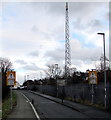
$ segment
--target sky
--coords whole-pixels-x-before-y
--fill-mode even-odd
[[[27,2],[26,1],[22,2],[19,0],[16,2],[9,2],[6,0],[0,5],[1,9],[0,10],[0,57],[4,57],[9,59],[13,63],[13,67],[17,73],[17,80],[21,85],[25,79],[39,79],[46,76],[44,70],[47,70],[47,65],[57,64],[61,67],[63,67],[65,63],[65,2],[35,2],[31,1]],[[100,58],[103,53],[103,39],[101,35],[97,35],[98,32],[104,32],[105,34],[106,50],[106,54],[109,59],[109,2],[69,2],[69,31],[70,35],[71,57],[71,67],[75,67],[79,71],[85,72],[88,69],[95,69],[95,66],[98,65]]]

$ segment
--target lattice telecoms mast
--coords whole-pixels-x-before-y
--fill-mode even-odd
[[[65,9],[66,7],[65,16],[65,76],[67,79],[70,75],[70,71],[71,61],[70,46],[69,33],[69,22],[68,9],[68,2],[66,2],[66,4]]]

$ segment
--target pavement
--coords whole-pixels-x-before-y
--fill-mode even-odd
[[[107,117],[107,120],[111,120],[111,113],[103,110],[101,110],[97,108],[85,105],[78,103],[72,102],[67,100],[63,100],[63,104],[61,99],[50,96],[43,94],[33,91],[29,91],[31,92],[38,95],[53,101],[61,104],[75,110],[79,112],[83,113],[91,118],[105,118],[106,119]]]
[[[32,120],[32,118],[36,119],[36,116],[30,104],[30,101],[27,99],[26,98],[20,91],[16,91],[17,95],[17,103],[16,107],[14,107],[13,111],[11,113],[8,117],[7,119],[14,118],[14,119],[17,118],[31,118]]]

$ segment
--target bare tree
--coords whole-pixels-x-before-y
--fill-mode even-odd
[[[56,64],[52,65],[47,65],[48,69],[46,70],[45,71],[45,72],[49,78],[53,78],[60,77],[61,73],[62,73],[62,69],[59,67],[56,68],[55,65]]]
[[[54,78],[55,72],[55,66],[53,65],[47,65],[48,69],[46,70],[45,71],[45,72],[49,78]]]
[[[2,97],[3,99],[8,95],[9,91],[9,86],[6,86],[6,72],[11,69],[12,65],[12,64],[9,59],[5,58],[0,58],[0,68],[2,76]]]
[[[62,71],[61,67],[58,67],[57,78],[58,76],[58,78],[62,76]]]
[[[77,71],[77,68],[73,67],[71,68],[70,69],[70,75],[72,78],[73,74]]]
[[[103,71],[104,69],[104,56],[102,54],[100,58],[100,62],[97,66],[96,64],[96,69],[99,71]],[[106,56],[105,58],[106,66],[106,70],[110,69],[110,65],[109,60]]]
[[[5,58],[0,58],[0,68],[1,72],[6,73],[10,68],[11,70],[12,64],[9,59]]]

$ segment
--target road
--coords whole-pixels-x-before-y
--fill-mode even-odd
[[[34,106],[40,116],[40,118],[89,118],[88,116],[75,110],[72,110],[72,109],[60,104],[45,98],[41,97],[30,92],[24,91],[20,91],[27,96],[30,100],[31,102],[33,99],[34,103]]]

